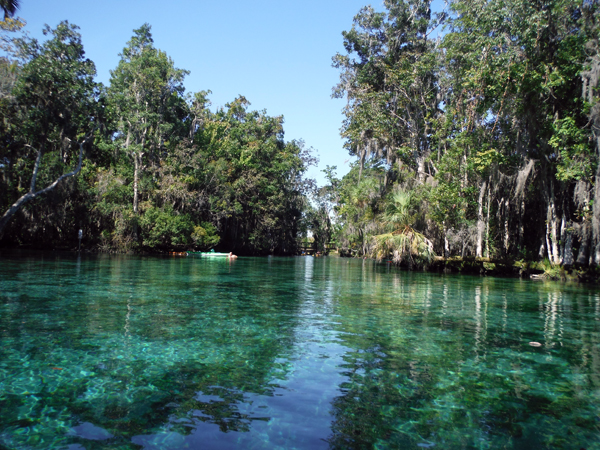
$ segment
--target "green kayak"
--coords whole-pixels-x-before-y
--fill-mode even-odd
[[[187,254],[190,255],[206,257],[227,257],[230,253],[210,252],[194,252],[188,251]]]

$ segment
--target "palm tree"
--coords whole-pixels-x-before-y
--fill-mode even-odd
[[[370,231],[376,228],[376,223],[374,220],[373,204],[380,195],[380,187],[378,181],[372,177],[362,178],[358,185],[349,188],[347,192],[345,206],[342,210],[342,214],[348,216],[348,235],[358,246],[360,244],[359,255],[367,255],[369,240],[366,238],[371,234]]]
[[[14,15],[19,8],[20,6],[20,1],[18,0],[0,0],[0,7],[4,12],[4,20],[14,16]]]
[[[423,265],[431,261],[435,255],[432,242],[422,234],[413,229],[410,225],[414,220],[414,215],[412,207],[412,194],[402,189],[397,189],[392,195],[383,217],[385,225],[390,231],[373,237],[372,256],[379,260],[391,257],[396,264],[406,263],[410,266],[417,265]]]

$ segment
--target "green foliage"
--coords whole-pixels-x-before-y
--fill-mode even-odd
[[[334,66],[340,69],[340,83],[334,88],[335,97],[347,97],[342,133],[347,150],[358,159],[346,176],[338,180],[332,167],[326,168],[327,186],[317,189],[303,174],[314,160],[302,141],[284,141],[283,118],[251,110],[249,101],[242,95],[217,110],[210,110],[209,91],[186,94],[182,83],[188,71],[176,68],[170,57],[155,46],[148,23],[138,28],[125,46],[107,88],[94,83],[95,67],[85,56],[77,28],[64,21],[55,29],[45,28],[48,41],[3,36],[3,49],[8,52],[0,61],[0,206],[4,211],[31,188],[34,171],[39,185],[46,185],[76,165],[79,140],[102,122],[104,128],[94,134],[94,145],[85,145],[85,161],[79,178],[61,184],[47,200],[36,200],[15,215],[3,243],[74,246],[77,229],[82,228],[89,244],[108,251],[167,250],[171,248],[220,248],[244,254],[295,253],[298,239],[311,233],[319,250],[333,241],[352,254],[386,257],[399,251],[399,260],[417,262],[420,255],[469,251],[511,257],[545,254],[555,263],[560,256],[576,252],[578,261],[593,261],[600,248],[600,203],[597,199],[600,110],[597,99],[599,64],[597,2],[552,0],[542,3],[523,0],[453,0],[447,14],[432,13],[430,0],[385,0],[382,13],[365,6],[342,37],[346,53],[334,56]],[[431,40],[435,27],[446,25],[444,38]],[[17,30],[20,24],[6,20],[3,30]]]
[[[108,96],[109,105],[116,120],[116,129],[119,139],[126,148],[133,147],[133,152],[149,152],[152,157],[160,157],[158,152],[174,139],[177,139],[176,133],[181,126],[180,122],[186,115],[183,80],[188,71],[175,68],[172,60],[161,50],[154,48],[150,25],[146,24],[134,31],[134,35],[124,48],[117,68],[112,71]]]
[[[413,196],[412,192],[401,189],[398,189],[391,193],[390,197],[387,203],[383,217],[386,223],[393,228],[393,230],[404,228],[410,225],[413,221],[413,213],[412,208]]]
[[[37,148],[41,147],[46,151],[55,149],[64,151],[65,139],[76,141],[79,132],[90,129],[90,122],[96,110],[97,87],[93,80],[96,73],[94,63],[84,57],[83,45],[77,27],[67,22],[63,22],[54,30],[47,26],[44,30],[44,35],[50,35],[51,39],[40,45],[36,39],[17,39],[18,56],[26,62],[12,91],[17,107],[16,112],[19,122],[19,131],[17,136],[21,141]],[[67,145],[73,146],[75,141]]]
[[[360,168],[359,164],[354,164],[350,172],[340,181],[338,193],[338,205],[332,209],[335,213],[335,220],[339,228],[335,238],[340,248],[356,252],[359,256],[367,253],[371,234],[379,227],[376,217],[379,211],[382,198],[381,171],[380,167],[368,164],[364,169],[364,173],[359,181]]]
[[[396,187],[387,200],[384,213],[380,217],[383,223],[383,227],[392,231],[390,232],[373,236],[373,247],[370,255],[379,260],[390,258],[397,264],[420,267],[429,263],[435,255],[432,242],[421,233],[414,230],[412,226],[415,220],[413,195],[411,191]]]
[[[405,265],[409,267],[421,267],[426,265],[432,261],[435,255],[433,248],[433,243],[422,234],[417,232],[410,227],[406,227],[393,233],[388,233],[374,236],[374,245],[371,254],[375,259],[380,260],[391,258],[393,262],[399,265]]]
[[[471,160],[473,167],[477,172],[481,173],[485,173],[491,168],[495,166],[499,166],[504,164],[506,160],[505,156],[502,153],[495,149],[485,150],[477,151]]]
[[[591,179],[595,171],[595,163],[593,151],[589,141],[589,132],[585,129],[578,126],[573,117],[566,117],[565,119],[554,121],[554,133],[549,142],[553,149],[557,152],[558,160],[556,176],[558,180],[563,181],[587,179]]]
[[[351,31],[343,33],[346,54],[335,55],[333,65],[340,69],[340,82],[334,89],[334,96],[348,98],[342,132],[349,153],[358,157],[360,165],[384,165],[384,183],[375,202],[366,210],[356,209],[358,197],[364,204],[369,197],[359,193],[360,171],[355,179],[344,178],[336,210],[343,223],[338,241],[352,245],[366,242],[361,235],[384,236],[385,224],[398,221],[385,209],[401,202],[382,201],[393,195],[395,183],[401,184],[405,192],[418,200],[419,212],[412,218],[416,227],[431,237],[435,250],[446,255],[459,250],[516,257],[520,251],[530,255],[551,254],[554,261],[572,251],[580,251],[579,261],[589,261],[587,253],[593,241],[600,252],[600,234],[590,230],[590,219],[600,231],[600,207],[586,215],[577,214],[595,201],[592,187],[597,181],[600,112],[595,98],[599,69],[597,26],[598,5],[594,2],[555,0],[539,3],[522,0],[453,0],[449,5],[449,14],[431,14],[428,1],[414,0],[384,1],[384,13],[364,7],[355,18]],[[440,24],[446,25],[446,34],[436,42],[428,39],[429,33]],[[393,246],[390,236],[376,242],[384,254]]]
[[[195,247],[202,251],[211,249],[219,243],[220,238],[217,234],[217,230],[211,223],[207,222],[202,222],[200,226],[195,226],[192,234],[191,235],[192,240],[194,241]]]
[[[387,12],[378,14],[370,7],[362,8],[355,18],[351,31],[342,33],[347,55],[336,54],[332,64],[341,70],[340,82],[334,89],[334,97],[348,96],[348,104],[344,111],[346,118],[342,127],[342,135],[346,140],[346,147],[350,153],[359,156],[361,164],[372,155],[392,164],[398,159],[416,171],[422,171],[424,160],[430,152],[429,130],[438,112],[436,100],[437,88],[435,68],[437,63],[433,43],[427,38],[431,17],[429,0],[407,0],[403,1],[385,1]]]
[[[12,219],[7,228],[15,241],[22,242],[37,238],[48,244],[54,239],[69,240],[68,236],[76,236],[77,221],[81,213],[77,205],[87,197],[74,181],[68,179],[57,185],[63,175],[73,172],[78,165],[81,138],[97,126],[101,114],[97,103],[100,87],[93,81],[95,66],[85,55],[77,27],[62,21],[55,29],[45,27],[44,34],[50,38],[42,43],[26,37],[15,38],[5,47],[11,59],[2,59],[2,65],[11,76],[2,85],[3,94],[0,103],[3,119],[0,125],[0,156],[2,175],[0,179],[0,211],[6,211],[0,221],[0,236],[4,231],[8,220]],[[52,193],[28,203],[26,199],[53,184]],[[31,223],[37,221],[52,220],[55,225],[49,231],[40,223]],[[21,204],[14,217],[9,209],[14,204]]]
[[[142,241],[144,246],[151,248],[183,248],[191,243],[191,239],[192,233],[198,233],[189,216],[176,214],[171,209],[162,210],[158,208],[152,207],[145,211],[143,215],[140,219],[140,225],[142,229]]]
[[[551,280],[558,280],[565,279],[566,277],[565,269],[559,265],[551,263],[546,257],[539,263],[537,268],[543,270],[543,272],[539,278]]]
[[[325,252],[332,239],[333,228],[326,204],[320,203],[316,207],[309,204],[305,208],[302,226],[306,231],[310,231],[312,238],[310,241],[314,250],[321,252]]]
[[[4,242],[39,245],[47,236],[48,245],[76,245],[77,228],[83,228],[86,248],[98,248],[104,251],[161,251],[192,248],[203,250],[217,247],[240,254],[295,253],[300,223],[312,182],[303,178],[305,170],[316,161],[301,141],[286,142],[283,137],[283,117],[271,117],[264,111],[251,111],[249,101],[241,96],[214,112],[210,110],[209,91],[186,95],[182,84],[187,71],[175,68],[173,61],[155,46],[148,23],[136,30],[123,50],[118,66],[111,73],[110,87],[106,88],[93,84],[94,65],[85,59],[76,27],[63,23],[54,31],[47,29],[53,38],[42,44],[34,40],[13,39],[21,65],[0,60],[0,69],[15,76],[0,86],[11,95],[0,97],[0,109],[6,119],[0,125],[1,176],[0,205],[6,209],[16,197],[28,189],[35,160],[35,145],[43,149],[38,179],[46,183],[73,163],[75,140],[101,120],[104,127],[95,133],[95,146],[86,149],[87,160],[81,178],[55,191],[52,203],[41,208],[38,202],[20,216]]]
[[[460,183],[455,180],[445,182],[441,182],[428,192],[430,204],[430,216],[435,222],[448,228],[454,226],[458,226],[466,220],[465,214],[467,210],[467,203],[462,191]]]

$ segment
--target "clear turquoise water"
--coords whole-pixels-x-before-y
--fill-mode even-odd
[[[308,449],[331,448],[423,449],[572,448],[600,449],[600,291],[595,287],[520,280],[403,272],[367,261],[332,258],[240,258],[233,263],[191,257],[35,256],[0,254],[0,449]]]

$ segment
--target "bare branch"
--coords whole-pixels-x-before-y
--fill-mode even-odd
[[[0,219],[0,239],[2,238],[5,227],[14,214],[26,203],[52,190],[64,179],[78,174],[82,167],[83,153],[83,146],[98,128],[96,126],[79,144],[80,148],[78,164],[74,170],[68,173],[62,175],[56,180],[45,188],[36,192],[35,189],[35,185],[38,172],[41,161],[42,153],[39,149],[37,155],[31,182],[30,191],[18,199],[4,214]],[[28,145],[26,146],[34,148]]]

